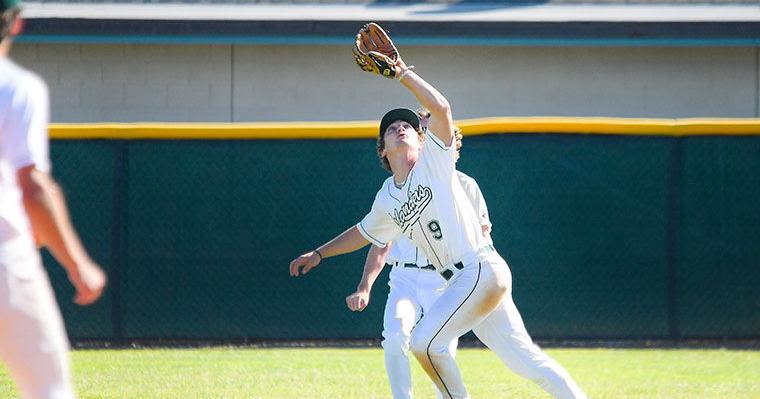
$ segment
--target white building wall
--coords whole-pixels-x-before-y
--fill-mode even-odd
[[[11,54],[17,61],[42,75],[50,84],[53,122],[133,122],[142,121],[219,122],[242,121],[327,121],[376,119],[387,109],[398,106],[416,107],[415,100],[400,84],[361,72],[353,63],[349,46],[259,45],[165,45],[16,44]],[[758,50],[754,47],[475,47],[407,46],[400,49],[406,61],[449,98],[456,118],[513,116],[709,117],[758,117]]]

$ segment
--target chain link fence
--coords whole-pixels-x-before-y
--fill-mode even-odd
[[[62,271],[49,256],[45,257],[72,339],[119,340],[380,339],[383,306],[387,293],[387,269],[376,282],[369,308],[361,313],[350,313],[343,300],[358,284],[367,249],[327,260],[306,277],[290,278],[287,268],[291,259],[340,233],[363,218],[387,174],[379,167],[372,140],[289,140],[173,141],[65,140],[52,142],[53,172],[65,190],[74,220],[91,254],[109,273],[111,284],[103,300],[88,309],[71,304],[72,291]],[[760,137],[664,137],[537,134],[506,134],[466,137],[458,168],[478,180],[490,209],[495,245],[512,268],[515,300],[533,337],[548,339],[632,339],[753,338],[760,336],[760,179]]]

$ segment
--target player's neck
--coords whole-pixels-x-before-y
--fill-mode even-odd
[[[398,187],[402,186],[406,181],[411,170],[414,166],[418,158],[418,152],[409,151],[409,152],[388,156],[389,163],[393,172],[393,176],[394,184]]]
[[[401,189],[406,183],[408,177],[410,169],[406,171],[406,173],[402,175],[400,174],[394,174],[393,176],[394,184],[396,188]]]

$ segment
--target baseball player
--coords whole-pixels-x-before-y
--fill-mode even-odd
[[[66,270],[68,277],[76,290],[74,301],[81,306],[91,304],[99,298],[106,283],[106,277],[98,265],[93,262],[82,246],[71,224],[61,191],[50,175],[47,129],[49,110],[47,87],[41,79],[12,62],[8,57],[12,37],[20,32],[19,5],[18,0],[0,0],[0,358],[5,363],[24,398],[55,399],[74,398],[70,375],[68,353],[68,342],[59,309],[35,244],[47,246]]]
[[[422,315],[426,312],[445,289],[446,281],[436,272],[434,267],[412,242],[400,236],[397,240],[383,248],[372,245],[368,253],[362,278],[355,292],[346,298],[347,307],[354,311],[363,311],[369,303],[372,286],[384,265],[391,268],[389,279],[390,290],[385,307],[382,336],[386,370],[394,399],[412,399],[412,383],[408,357],[409,343],[412,329]],[[479,187],[474,179],[457,170],[457,176],[480,218],[483,234],[490,236],[491,225],[486,205]],[[425,126],[430,112],[417,110],[421,126]],[[450,352],[455,355],[458,339],[454,338],[449,347]],[[456,132],[457,148],[461,147],[461,134]],[[436,388],[436,396],[442,399],[442,395]]]
[[[325,244],[294,259],[289,266],[292,277],[308,272],[326,258],[354,251],[370,243],[382,248],[402,236],[409,238],[426,256],[437,270],[448,282],[446,289],[419,321],[412,331],[410,350],[445,398],[469,398],[461,374],[449,348],[451,340],[472,330],[483,343],[495,352],[508,367],[520,375],[533,381],[555,398],[586,398],[585,394],[565,370],[536,346],[527,333],[511,296],[511,274],[508,265],[483,235],[477,214],[457,180],[454,165],[455,161],[454,128],[450,104],[444,96],[407,66],[385,32],[375,24],[367,24],[357,36],[356,60],[361,69],[398,79],[431,114],[427,130],[421,131],[418,115],[413,111],[401,108],[389,111],[381,118],[378,146],[381,156],[387,159],[393,174],[381,187],[368,214],[358,223]]]

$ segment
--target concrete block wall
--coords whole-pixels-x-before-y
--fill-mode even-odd
[[[416,100],[398,84],[360,72],[353,63],[349,46],[257,45],[16,44],[11,54],[18,62],[38,72],[50,84],[53,122],[127,122],[150,121],[187,122],[291,121],[372,120],[393,106],[416,106]],[[401,49],[406,60],[450,99],[456,118],[505,116],[715,117],[755,117],[759,116],[758,91],[758,47],[441,47],[407,46]]]

